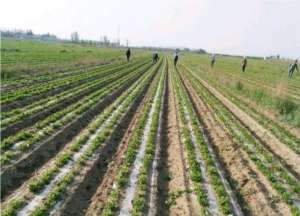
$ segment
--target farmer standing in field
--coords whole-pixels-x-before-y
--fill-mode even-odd
[[[244,72],[247,66],[247,57],[244,57],[243,61],[242,62],[242,71]]]
[[[159,56],[157,52],[156,51],[155,58],[155,62],[158,62],[159,58]]]
[[[130,48],[128,48],[126,52],[127,62],[129,62],[131,54]]]
[[[211,67],[213,68],[216,58],[216,55],[214,54],[212,54],[211,59]]]
[[[153,60],[152,58],[154,64],[155,63],[158,61],[159,57],[157,52],[154,52],[153,55]]]
[[[289,66],[289,68],[288,75],[290,79],[292,77],[293,75],[293,74],[295,71],[296,69],[298,72],[297,59],[296,59],[292,65],[291,63]]]
[[[175,67],[176,67],[178,60],[179,56],[178,58],[178,54],[179,53],[175,52],[174,57],[174,63]]]

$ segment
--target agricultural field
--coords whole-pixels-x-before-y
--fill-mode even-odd
[[[91,46],[85,46],[69,43],[47,42],[42,42],[26,40],[19,40],[8,38],[1,38],[1,56],[2,54],[1,63],[2,67],[1,78],[4,85],[12,79],[20,79],[22,83],[24,78],[32,78],[32,75],[43,75],[47,78],[45,75],[49,75],[55,72],[66,73],[71,70],[76,70],[85,69],[88,67],[98,66],[107,63],[117,61],[124,58],[123,53],[120,49],[98,48]],[[139,50],[135,52],[139,55]]]
[[[210,68],[210,56],[184,52],[180,57],[178,65],[174,66],[171,53],[160,53],[159,62],[153,63],[151,54],[142,50],[133,50],[133,58],[126,63],[123,49],[86,48],[79,45],[59,43],[49,44],[26,41],[3,41],[1,65],[6,75],[2,76],[1,97],[1,216],[76,215],[212,215],[216,216],[229,215],[241,216],[245,215],[300,216],[300,76],[297,72],[293,78],[288,80],[286,70],[288,63],[278,60],[249,59],[246,72],[240,72],[240,59],[236,57],[218,57],[214,68]]]

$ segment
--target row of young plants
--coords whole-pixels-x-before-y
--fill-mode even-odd
[[[1,92],[6,92],[13,91],[20,88],[25,88],[29,86],[38,85],[59,79],[64,78],[71,76],[89,72],[97,69],[102,70],[106,70],[115,66],[124,64],[124,60],[122,62],[120,58],[114,58],[107,61],[95,64],[94,63],[85,65],[87,64],[63,65],[59,65],[59,68],[55,69],[50,69],[41,73],[35,73],[35,76],[25,76],[21,78],[10,79],[6,80],[2,80]]]
[[[127,70],[127,69],[105,77],[101,79],[93,81],[89,83],[86,83],[75,88],[66,91],[54,96],[47,97],[43,99],[24,107],[8,112],[1,113],[3,117],[2,120],[2,127],[6,127],[19,121],[21,121],[27,117],[29,117],[36,113],[50,109],[60,103],[64,103],[65,101],[70,100],[75,97],[75,98],[79,97],[78,99],[101,88],[105,88],[105,86],[112,82],[130,74],[140,67],[145,68],[151,64],[147,64],[145,65],[138,65],[134,67]]]
[[[0,161],[2,165],[8,165],[25,152],[31,149],[37,144],[41,141],[54,134],[83,113],[98,103],[113,91],[126,83],[130,82],[135,77],[139,75],[145,68],[140,69],[131,74],[123,78],[117,80],[108,85],[107,87],[99,90],[70,106],[48,117],[42,121],[29,128],[23,130],[13,136],[11,136],[1,142],[1,146],[2,156]]]
[[[149,133],[147,137],[145,152],[141,167],[140,167],[136,185],[135,193],[134,197],[132,201],[132,206],[131,215],[142,215],[145,210],[147,203],[147,199],[146,197],[149,192],[150,180],[149,175],[152,165],[156,147],[157,149],[157,143],[159,140],[157,139],[159,131],[159,126],[162,110],[163,112],[163,105],[164,97],[166,89],[166,77],[167,73],[166,68],[166,63],[162,69],[162,76],[159,84],[158,91],[157,100],[154,100],[154,110],[152,116],[152,120]]]
[[[66,85],[71,85],[72,83],[81,82],[85,79],[89,80],[93,78],[94,77],[96,78],[102,75],[104,76],[110,73],[121,70],[129,67],[128,66],[128,65],[116,65],[118,66],[107,69],[97,69],[84,73],[84,72],[78,75],[76,75],[62,79],[55,80],[49,82],[22,88],[17,90],[6,92],[2,92],[2,101],[1,103],[2,105],[10,103],[16,101],[25,99],[32,96],[44,93],[53,89],[58,89]],[[145,62],[145,59],[141,60],[139,60],[132,63],[129,64],[133,65],[137,64],[141,62]]]
[[[177,94],[178,106],[182,128],[182,134],[183,142],[186,147],[188,157],[191,161],[192,167],[196,165],[195,169],[198,169],[198,175],[194,173],[191,174],[192,180],[193,178],[195,182],[199,181],[200,187],[204,185],[202,184],[203,179],[203,175],[208,176],[210,185],[212,185],[218,206],[219,211],[224,215],[233,214],[231,206],[230,199],[219,174],[215,163],[208,149],[208,145],[205,141],[200,129],[201,125],[196,114],[194,110],[191,102],[188,97],[187,93],[176,71],[174,75],[175,87],[175,93]],[[209,203],[203,197],[207,198],[207,195],[203,196],[203,188],[198,199],[202,205],[204,210],[209,210]],[[201,173],[200,168],[199,170],[200,165],[196,157],[197,152],[200,153],[199,157],[204,163],[206,173]],[[208,212],[203,212],[204,215]]]
[[[125,68],[121,69],[110,69],[95,73],[95,75],[85,78],[79,79],[73,82],[66,82],[66,84],[58,88],[54,88],[36,95],[27,98],[21,101],[16,101],[12,103],[3,106],[2,113],[4,114],[0,117],[3,119],[22,113],[23,110],[32,109],[40,104],[44,104],[52,100],[64,97],[73,91],[77,91],[82,88],[83,89],[98,82],[102,80],[108,79],[108,78],[118,74],[121,75]]]
[[[55,80],[62,79],[73,76],[82,74],[83,73],[89,73],[94,71],[95,70],[99,71],[106,70],[125,64],[125,62],[122,62],[117,59],[112,59],[104,63],[93,65],[80,65],[69,67],[66,68],[61,70],[54,73],[53,72],[45,73],[41,75],[37,74],[36,76],[28,78],[24,78],[21,80],[6,80],[6,81],[2,87],[0,92],[7,92],[14,91],[17,89],[27,88],[29,85],[32,86],[39,86],[44,85],[46,81],[47,83],[51,82]]]
[[[273,156],[275,161],[276,159],[277,163],[280,163],[277,158],[272,155],[272,153],[267,150],[267,149],[266,147],[265,151],[269,153],[267,154],[271,155],[268,157],[273,158]],[[282,166],[285,167],[281,169],[287,169],[286,171],[287,173],[289,169],[287,164],[287,166],[284,165],[284,161]],[[191,73],[191,76],[193,76],[193,79],[197,79],[197,76],[196,75]],[[297,174],[290,174],[296,179],[298,178]],[[290,171],[290,173],[295,173],[292,171]],[[261,141],[262,143],[260,144],[263,144],[263,141]],[[201,78],[199,81],[201,82]],[[294,145],[298,145],[296,144],[294,143]],[[297,139],[296,137],[295,139]],[[246,110],[246,107],[245,108]],[[279,131],[278,132],[279,134]],[[298,144],[298,141],[297,142]],[[295,148],[296,150],[296,147]]]
[[[180,138],[184,147],[186,154],[188,165],[189,175],[191,180],[193,184],[193,189],[195,193],[201,209],[200,215],[209,215],[209,204],[205,190],[201,183],[202,179],[202,174],[200,169],[199,168],[199,164],[197,160],[195,155],[194,148],[188,127],[183,123],[186,123],[184,111],[182,104],[180,104],[180,100],[178,90],[178,86],[175,85],[174,75],[173,74],[172,81],[172,85],[175,91],[175,98],[176,110],[178,111],[179,115],[178,121],[181,123],[180,130]]]
[[[156,71],[152,69],[151,71],[146,73],[121,95],[117,100],[98,116],[93,121],[85,130],[84,133],[80,133],[63,151],[59,153],[50,166],[48,166],[41,172],[27,183],[29,191],[33,193],[41,193],[43,189],[44,191],[46,186],[50,184],[58,174],[63,167],[69,164],[70,170],[56,182],[50,189],[47,195],[39,205],[31,212],[27,212],[31,215],[45,215],[62,197],[64,192],[73,181],[77,174],[83,169],[87,162],[93,160],[95,152],[97,152],[97,149],[106,142],[121,118],[125,115],[130,106],[137,97],[142,91],[147,82],[149,82],[150,78]],[[16,198],[12,198],[5,207],[1,215],[13,215],[17,213],[19,209],[25,206],[30,202],[23,197],[17,196]]]
[[[30,215],[41,215],[42,212],[42,214],[52,205],[53,207],[53,200],[55,200],[51,194],[47,197],[47,199],[43,201],[42,205],[32,212]],[[125,109],[129,110],[129,106],[126,107],[128,108],[121,108],[124,110],[119,112],[121,112],[120,115],[113,116],[111,120],[109,121],[107,126],[109,131],[113,132],[113,128],[115,128],[117,124],[120,120],[122,116],[124,116],[126,112]],[[99,143],[95,146],[91,145],[91,148],[90,148],[86,150],[86,154],[81,157],[78,164],[81,164],[80,160],[81,158],[84,160],[91,157],[93,151],[94,153],[95,149],[101,145],[101,143]],[[102,146],[104,144],[106,140],[110,137],[108,133],[103,128],[102,134],[100,134],[100,139],[101,137],[101,135],[107,139],[102,142]],[[55,193],[55,191],[60,191],[65,187],[61,187],[59,184],[55,189],[54,187],[53,193]],[[135,96],[130,97],[131,101],[130,103],[129,101],[128,105],[133,103],[131,102],[136,99],[137,97]],[[80,171],[80,168],[77,170]],[[68,182],[68,180],[64,181],[67,182]],[[158,64],[158,66],[156,68],[160,66]],[[99,157],[99,155],[96,156]],[[144,86],[146,85],[141,85]]]
[[[247,103],[243,98],[239,97],[230,91],[230,89],[217,84],[216,81],[205,75],[205,73],[201,71],[201,74],[205,76],[206,80],[207,80],[216,87],[228,98],[236,105],[243,110],[253,118],[260,124],[265,128],[272,132],[273,135],[279,140],[283,143],[287,145],[287,146],[298,154],[300,154],[300,141],[298,138],[285,128],[281,126],[276,122],[266,116],[260,112],[254,107]],[[195,73],[188,68],[184,67],[185,69],[190,71],[193,75],[198,77],[199,75]]]
[[[65,97],[72,92],[78,91],[79,89],[83,89],[89,86],[100,82],[100,83],[106,80],[115,76],[121,75],[138,67],[138,66],[142,66],[145,62],[139,64],[135,64],[129,67],[125,68],[121,70],[105,70],[105,72],[99,74],[99,75],[97,79],[93,79],[95,77],[91,77],[92,79],[88,79],[88,82],[78,83],[79,84],[74,86],[74,84],[75,83],[71,83],[73,86],[68,86],[68,84],[62,87],[66,88],[61,90],[63,91],[57,91],[57,89],[51,89],[55,91],[55,93],[53,94],[48,95],[41,94],[39,98],[34,97],[34,101],[30,98],[29,97],[27,101],[30,103],[17,103],[20,104],[13,107],[10,109],[6,109],[2,110],[2,114],[1,119],[5,119],[15,115],[19,115],[21,113],[25,110],[32,109],[42,104],[44,104],[52,100],[62,98],[60,97]],[[83,79],[84,81],[87,80],[87,79]],[[46,94],[50,93],[46,92]]]
[[[255,163],[257,167],[266,177],[269,181],[272,186],[278,193],[280,199],[287,203],[290,207],[293,215],[299,215],[300,211],[299,210],[294,203],[294,201],[300,199],[300,187],[299,180],[292,176],[290,172],[282,166],[280,162],[266,149],[264,147],[260,141],[255,138],[248,129],[244,127],[240,121],[212,94],[208,91],[196,77],[189,73],[186,73],[186,77],[188,78],[199,95],[211,109],[213,109],[216,116],[216,120],[221,124],[225,126],[233,138],[233,140],[241,146],[244,151],[248,154],[250,159]]]
[[[124,156],[123,162],[114,181],[114,186],[110,192],[106,201],[105,205],[101,214],[104,215],[114,215],[118,209],[120,202],[122,192],[126,187],[129,180],[130,175],[132,167],[135,161],[139,148],[142,143],[146,127],[147,122],[150,121],[150,115],[151,109],[154,109],[155,104],[153,104],[156,96],[158,100],[159,89],[161,89],[163,75],[160,73],[156,78],[151,89],[149,91],[149,98],[145,101],[144,106],[142,109],[142,114],[135,129],[130,138],[126,152]],[[159,81],[160,78],[160,83],[157,85]]]

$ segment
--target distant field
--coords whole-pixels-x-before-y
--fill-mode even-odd
[[[300,216],[300,74],[296,73],[292,80],[287,78],[288,61],[249,59],[246,72],[241,72],[241,59],[234,57],[218,57],[214,68],[210,67],[210,56],[187,53],[180,55],[179,64],[175,67],[170,53],[160,53],[160,61],[153,63],[149,52],[135,49],[130,63],[124,60],[124,50],[84,47],[72,44],[3,40],[1,65],[4,79],[1,88],[1,216],[26,215],[36,216],[49,215],[166,215],[241,216],[245,215]]]
[[[124,59],[124,50],[107,48],[100,48],[78,45],[69,43],[47,42],[43,42],[9,39],[5,38],[1,40],[1,55],[2,73],[1,75],[4,80],[8,79],[12,79],[28,75],[46,73],[77,68],[80,66],[90,66],[108,63],[108,61]]]

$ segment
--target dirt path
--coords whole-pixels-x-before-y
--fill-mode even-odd
[[[264,143],[268,150],[272,152],[275,156],[279,158],[284,165],[299,179],[300,173],[300,157],[293,151],[284,144],[279,141],[274,135],[263,127],[246,113],[235,105],[228,99],[202,79],[198,78],[201,83],[214,95],[245,125],[248,127],[251,132],[252,132]]]
[[[276,194],[269,184],[266,178],[251,164],[250,159],[244,154],[226,131],[226,129],[216,121],[213,110],[211,107],[206,106],[190,85],[186,79],[185,83],[192,97],[196,109],[202,120],[214,147],[224,167],[235,183],[234,185],[236,189],[244,198],[244,208],[246,203],[250,208],[249,215],[290,215],[289,209],[285,203],[280,202],[274,203],[272,198],[276,197]]]

